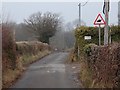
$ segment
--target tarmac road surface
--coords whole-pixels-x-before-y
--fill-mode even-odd
[[[72,73],[73,75],[73,73],[69,67],[65,64],[65,60],[67,59],[68,53],[64,52],[55,52],[57,53],[53,53],[32,64],[30,65],[22,76],[15,84],[15,85],[12,86],[12,88],[79,88],[79,87],[78,83],[77,85],[74,79]]]

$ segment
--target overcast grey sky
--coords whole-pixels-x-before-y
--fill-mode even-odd
[[[65,23],[70,22],[71,22],[76,19],[78,18],[78,3],[76,2],[4,2],[2,7],[3,9],[3,13],[8,14],[10,15],[10,19],[14,19],[12,20],[18,23],[19,23],[23,22],[23,19],[28,18],[30,15],[39,11],[44,13],[45,12],[49,11],[55,13],[59,13],[62,17]],[[86,23],[87,26],[93,26],[93,23],[95,19],[99,12],[100,13],[101,13],[104,19],[104,16],[102,12],[103,2],[89,2],[84,6],[83,5],[82,10],[81,12],[82,16],[82,20]],[[118,20],[118,3],[116,2],[112,2],[110,5],[110,23],[108,24],[117,24]],[[84,4],[83,2],[82,4]]]

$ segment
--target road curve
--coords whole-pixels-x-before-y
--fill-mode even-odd
[[[72,76],[70,69],[67,68],[66,64],[64,64],[65,61],[68,55],[69,54],[64,52],[60,52],[58,53],[53,53],[34,63],[30,65],[26,71],[23,75],[14,86],[11,87],[14,88],[79,88],[79,85],[77,85]]]

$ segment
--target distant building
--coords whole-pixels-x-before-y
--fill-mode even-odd
[[[118,3],[118,25],[120,25],[120,0]]]

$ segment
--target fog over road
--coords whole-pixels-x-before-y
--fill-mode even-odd
[[[67,59],[68,53],[62,52],[56,52],[58,53],[53,53],[34,63],[30,65],[26,71],[23,75],[12,88],[79,88],[79,87],[78,83],[77,85],[74,79],[72,73],[73,75],[73,73],[70,68],[66,63],[65,65],[65,60]]]

